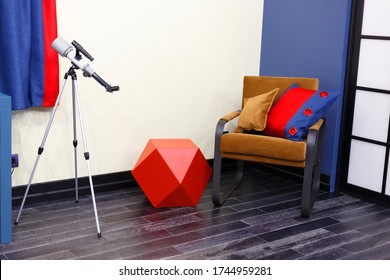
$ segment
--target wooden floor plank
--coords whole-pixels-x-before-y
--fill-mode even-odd
[[[96,200],[102,237],[97,239],[97,231],[91,197],[88,195],[80,197],[79,204],[71,199],[61,199],[27,205],[23,210],[19,225],[13,225],[13,242],[0,245],[0,259],[142,259],[295,259],[390,259],[390,208],[382,205],[378,205],[343,193],[331,194],[321,191],[315,204],[310,218],[301,218],[300,213],[301,182],[256,166],[246,168],[242,184],[221,207],[214,206],[211,199],[211,180],[207,185],[197,206],[193,207],[180,207],[155,209],[139,187],[134,185],[126,189],[120,189],[96,194]],[[222,172],[222,184],[230,184],[234,179],[234,171]],[[14,220],[20,209],[14,207],[12,215]]]

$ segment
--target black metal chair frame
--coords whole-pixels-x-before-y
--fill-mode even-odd
[[[316,201],[320,184],[320,177],[321,157],[323,137],[323,132],[324,122],[319,130],[309,129],[306,145],[306,157],[304,170],[302,196],[301,209],[301,217],[309,217],[315,201]],[[224,131],[225,126],[228,121],[224,119],[218,121],[216,128],[213,169],[212,200],[215,205],[221,206],[239,186],[242,180],[244,171],[244,160],[237,160],[237,169],[234,184],[229,186],[224,187],[223,193],[221,190],[221,184],[220,180],[221,172],[221,164],[222,160],[220,148],[220,141],[222,136],[225,132]]]

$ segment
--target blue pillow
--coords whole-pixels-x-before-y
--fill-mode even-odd
[[[323,118],[330,106],[333,104],[340,94],[340,92],[321,90],[312,90],[301,88],[296,85],[293,85],[283,94],[271,108],[268,114],[267,123],[263,134],[270,136],[281,137],[296,141],[301,141],[307,136],[309,128],[317,122],[321,118]]]

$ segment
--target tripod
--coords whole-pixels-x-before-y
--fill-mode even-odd
[[[61,85],[59,94],[54,107],[44,135],[40,147],[38,148],[38,152],[36,160],[30,177],[28,183],[15,223],[17,225],[19,221],[33,178],[41,155],[44,149],[44,146],[47,138],[61,98],[67,80],[69,76],[72,78],[72,94],[73,116],[73,132],[74,136],[73,143],[74,149],[75,171],[75,188],[76,204],[78,201],[78,188],[77,165],[77,146],[78,144],[76,132],[76,110],[77,108],[82,135],[84,147],[84,157],[86,161],[88,172],[92,199],[96,223],[97,231],[97,235],[100,239],[101,234],[97,210],[91,173],[89,161],[89,157],[90,157],[87,146],[84,128],[81,108],[78,88],[76,71],[79,67],[72,65],[67,72],[64,77],[63,81]]]

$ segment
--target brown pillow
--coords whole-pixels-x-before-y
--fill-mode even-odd
[[[244,130],[252,130],[261,131],[265,129],[267,121],[267,117],[268,113],[279,90],[279,88],[278,88],[266,93],[260,94],[254,97],[250,98],[246,101],[239,117],[238,124],[238,128],[237,126],[236,132],[241,132]]]

